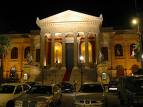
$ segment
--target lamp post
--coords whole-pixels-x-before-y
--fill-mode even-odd
[[[143,49],[142,43],[143,45],[143,40],[141,28],[140,21],[138,18],[134,18],[132,21],[132,22],[133,25],[137,25],[137,35],[139,36],[140,42],[140,55],[141,67],[143,70],[143,63],[142,58],[143,60],[143,54],[142,56],[143,52],[143,51],[142,47]]]
[[[42,69],[42,86],[44,83],[44,78],[45,80],[44,73],[45,75],[46,66],[43,66]]]
[[[56,46],[56,64],[55,77],[55,84],[56,82],[57,76],[56,75],[58,74],[56,74],[58,70],[58,48]]]
[[[83,66],[82,65],[84,57],[82,56],[80,56],[80,61],[81,73],[81,86],[83,83],[83,67],[82,69]]]

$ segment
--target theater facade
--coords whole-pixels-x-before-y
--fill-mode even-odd
[[[13,68],[16,72],[17,78],[21,80],[36,81],[34,80],[45,82],[43,83],[66,81],[75,81],[80,82],[82,78],[84,82],[85,81],[100,81],[107,82],[111,79],[114,79],[121,76],[131,75],[134,71],[140,67],[140,62],[135,59],[134,54],[134,49],[135,45],[138,41],[138,37],[135,30],[132,29],[116,30],[112,28],[106,28],[102,27],[103,19],[102,14],[98,17],[78,12],[70,10],[65,11],[52,16],[42,19],[37,18],[36,23],[40,30],[32,31],[26,34],[6,34],[10,39],[10,46],[7,50],[7,53],[4,58],[4,65],[3,78],[9,78]]]

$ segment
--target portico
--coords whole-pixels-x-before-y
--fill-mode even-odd
[[[68,10],[52,16],[40,20],[38,17],[36,22],[40,29],[41,29],[40,34],[40,43],[41,41],[40,48],[40,63],[41,67],[48,66],[48,72],[52,73],[46,76],[52,76],[52,74],[53,70],[57,69],[57,74],[60,75],[58,80],[78,80],[80,75],[79,63],[80,63],[79,57],[83,55],[83,62],[82,62],[87,69],[91,69],[91,65],[100,63],[99,56],[99,52],[100,48],[99,43],[99,39],[100,27],[101,29],[103,19],[101,14],[99,17],[97,17],[78,12],[70,10]],[[50,77],[47,79],[50,80]]]

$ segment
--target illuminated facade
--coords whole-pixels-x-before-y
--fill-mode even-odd
[[[88,70],[90,70],[90,65],[95,64],[93,63],[97,64],[99,61],[99,48],[99,41],[100,27],[101,29],[103,19],[101,14],[99,17],[97,17],[69,10],[68,10],[52,16],[40,20],[38,17],[36,22],[39,27],[40,27],[41,31],[41,59],[41,65],[44,66],[50,66],[50,70],[52,73],[52,69],[56,69],[55,65],[56,65],[61,67],[61,71],[59,71],[55,74],[58,74],[58,77],[61,77],[61,79],[68,81],[70,76],[72,79],[79,80],[80,76],[80,69],[79,65],[80,65],[79,57],[83,55],[83,59],[82,62],[84,66]]]
[[[32,32],[28,34],[11,34],[11,36],[8,34],[10,38],[11,44],[4,59],[4,67],[3,78],[10,78],[10,72],[12,67],[15,67],[18,79],[23,79],[24,74],[28,74],[31,80],[42,80],[42,78],[44,82],[53,82],[51,81],[58,82],[64,80],[73,81],[75,80],[79,82],[81,81],[81,68],[83,72],[83,80],[86,81],[95,80],[101,81],[103,78],[103,81],[108,82],[110,79],[115,78],[120,76],[131,75],[134,70],[140,67],[140,63],[133,57],[134,51],[134,46],[138,41],[138,37],[135,30],[115,30],[111,28],[101,28],[103,19],[101,15],[98,17],[93,16],[73,11],[68,10],[63,12],[49,17],[41,20],[37,18],[36,24],[40,27],[40,32]],[[27,60],[28,53],[32,56],[32,63],[30,63],[30,56]],[[80,60],[80,56],[84,57]],[[106,76],[102,75],[102,74],[106,73]],[[18,55],[15,58],[15,53]]]
[[[10,42],[10,46],[8,47],[4,57],[3,60],[3,78],[6,79],[10,79],[10,78],[13,74],[13,77],[19,79],[23,79],[24,73],[24,71],[28,73],[26,74],[30,74],[30,68],[33,68],[34,71],[35,69],[36,68],[29,63],[28,55],[32,56],[33,57],[32,60],[33,65],[36,65],[38,67],[40,61],[40,57],[38,57],[40,54],[40,40],[39,33],[31,32],[33,33],[21,34],[0,34],[3,35],[8,36]]]

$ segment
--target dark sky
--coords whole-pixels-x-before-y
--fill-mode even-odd
[[[72,10],[81,12],[92,15],[98,16],[103,13],[103,27],[107,27],[124,28],[129,28],[130,26],[130,19],[134,16],[135,16],[137,11],[141,16],[143,12],[143,0],[16,0],[1,0],[0,7],[0,33],[19,32],[29,32],[29,31],[34,29],[38,29],[37,25],[36,24],[36,18],[38,17],[41,19],[58,13],[67,10]],[[136,1],[136,6],[135,4]]]

